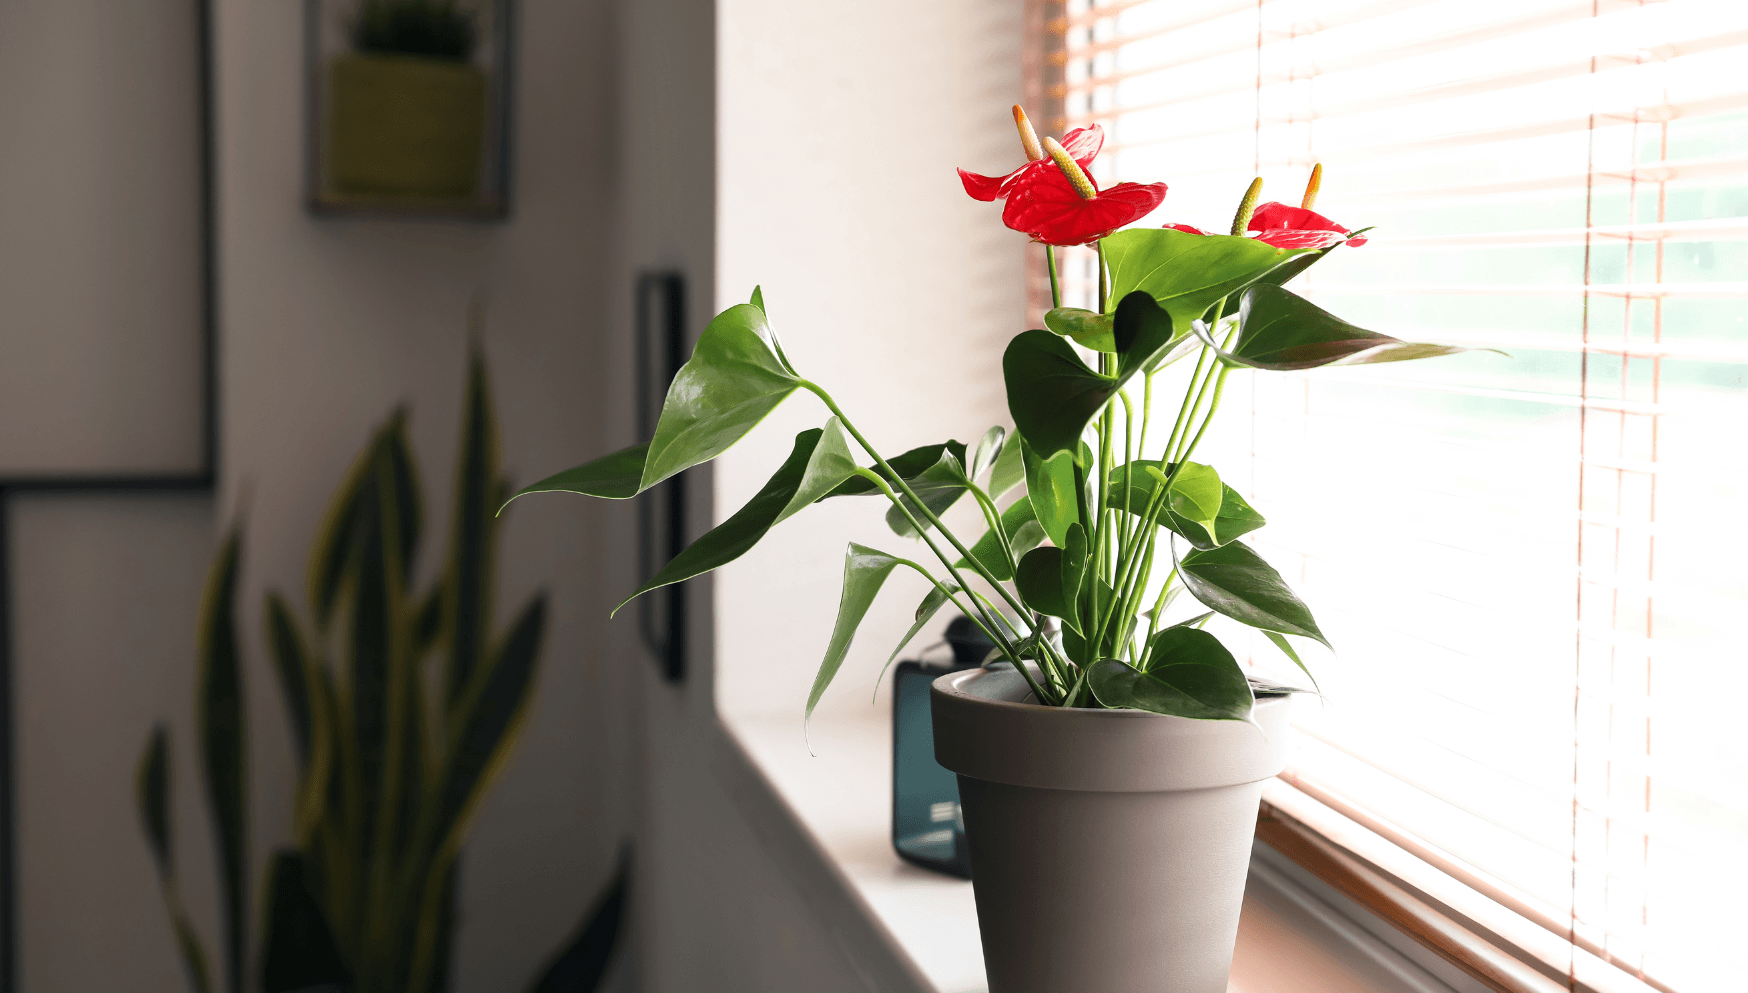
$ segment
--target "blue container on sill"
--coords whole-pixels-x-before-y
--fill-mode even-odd
[[[956,775],[935,761],[929,685],[941,675],[981,665],[993,645],[969,619],[961,616],[949,624],[945,637],[954,654],[950,661],[903,661],[896,668],[893,701],[893,753],[892,842],[899,856],[916,865],[966,879],[971,877]]]

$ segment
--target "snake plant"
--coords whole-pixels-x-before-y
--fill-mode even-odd
[[[438,993],[447,989],[455,915],[456,866],[471,815],[511,752],[527,710],[546,619],[545,595],[534,596],[500,635],[491,632],[497,509],[506,495],[484,363],[476,353],[469,371],[447,556],[431,587],[418,590],[414,567],[425,523],[418,476],[401,411],[379,427],[334,497],[309,559],[306,621],[277,590],[265,598],[266,637],[286,706],[300,772],[294,800],[293,845],[275,852],[267,865],[259,980],[264,993],[328,988],[353,993]],[[149,738],[138,774],[138,803],[184,965],[195,993],[242,993],[247,954],[245,710],[235,604],[243,542],[235,529],[222,544],[208,578],[200,625],[196,711],[201,770],[214,827],[220,882],[222,973],[216,978],[177,889],[169,817],[170,743],[162,725]],[[534,985],[535,993],[580,993],[595,987],[609,960],[625,899],[624,867],[577,933]]]

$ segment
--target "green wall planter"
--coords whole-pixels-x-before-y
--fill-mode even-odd
[[[348,53],[335,56],[329,64],[327,115],[327,170],[330,189],[342,195],[464,200],[475,195],[479,184],[486,126],[486,74],[473,66],[415,57]]]

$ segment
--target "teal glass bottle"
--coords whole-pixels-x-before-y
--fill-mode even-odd
[[[940,766],[934,756],[929,689],[934,680],[944,674],[980,665],[993,646],[969,619],[961,616],[947,626],[947,643],[954,652],[950,661],[903,661],[896,668],[893,701],[893,753],[892,842],[898,854],[915,865],[967,879],[971,876],[955,774]]]

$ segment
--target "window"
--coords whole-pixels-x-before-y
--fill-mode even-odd
[[[1748,743],[1730,709],[1746,653],[1733,622],[1748,614],[1748,458],[1748,74],[1748,3],[1732,0],[1170,0],[1096,5],[1075,1],[1036,13],[1041,108],[1055,131],[1097,121],[1110,132],[1099,181],[1168,181],[1172,192],[1152,219],[1224,230],[1253,170],[1268,198],[1297,203],[1313,162],[1327,170],[1317,210],[1351,227],[1378,226],[1370,245],[1340,249],[1293,287],[1359,325],[1401,337],[1503,349],[1396,366],[1235,375],[1204,455],[1271,520],[1255,543],[1314,609],[1340,655],[1309,658],[1328,700],[1303,706],[1290,780],[1486,901],[1497,933],[1526,935],[1516,952],[1559,988],[1695,992],[1741,990],[1742,892],[1748,892]],[[1094,270],[1086,252],[1064,264],[1085,306]],[[1252,661],[1274,667],[1273,647],[1256,641]]]

